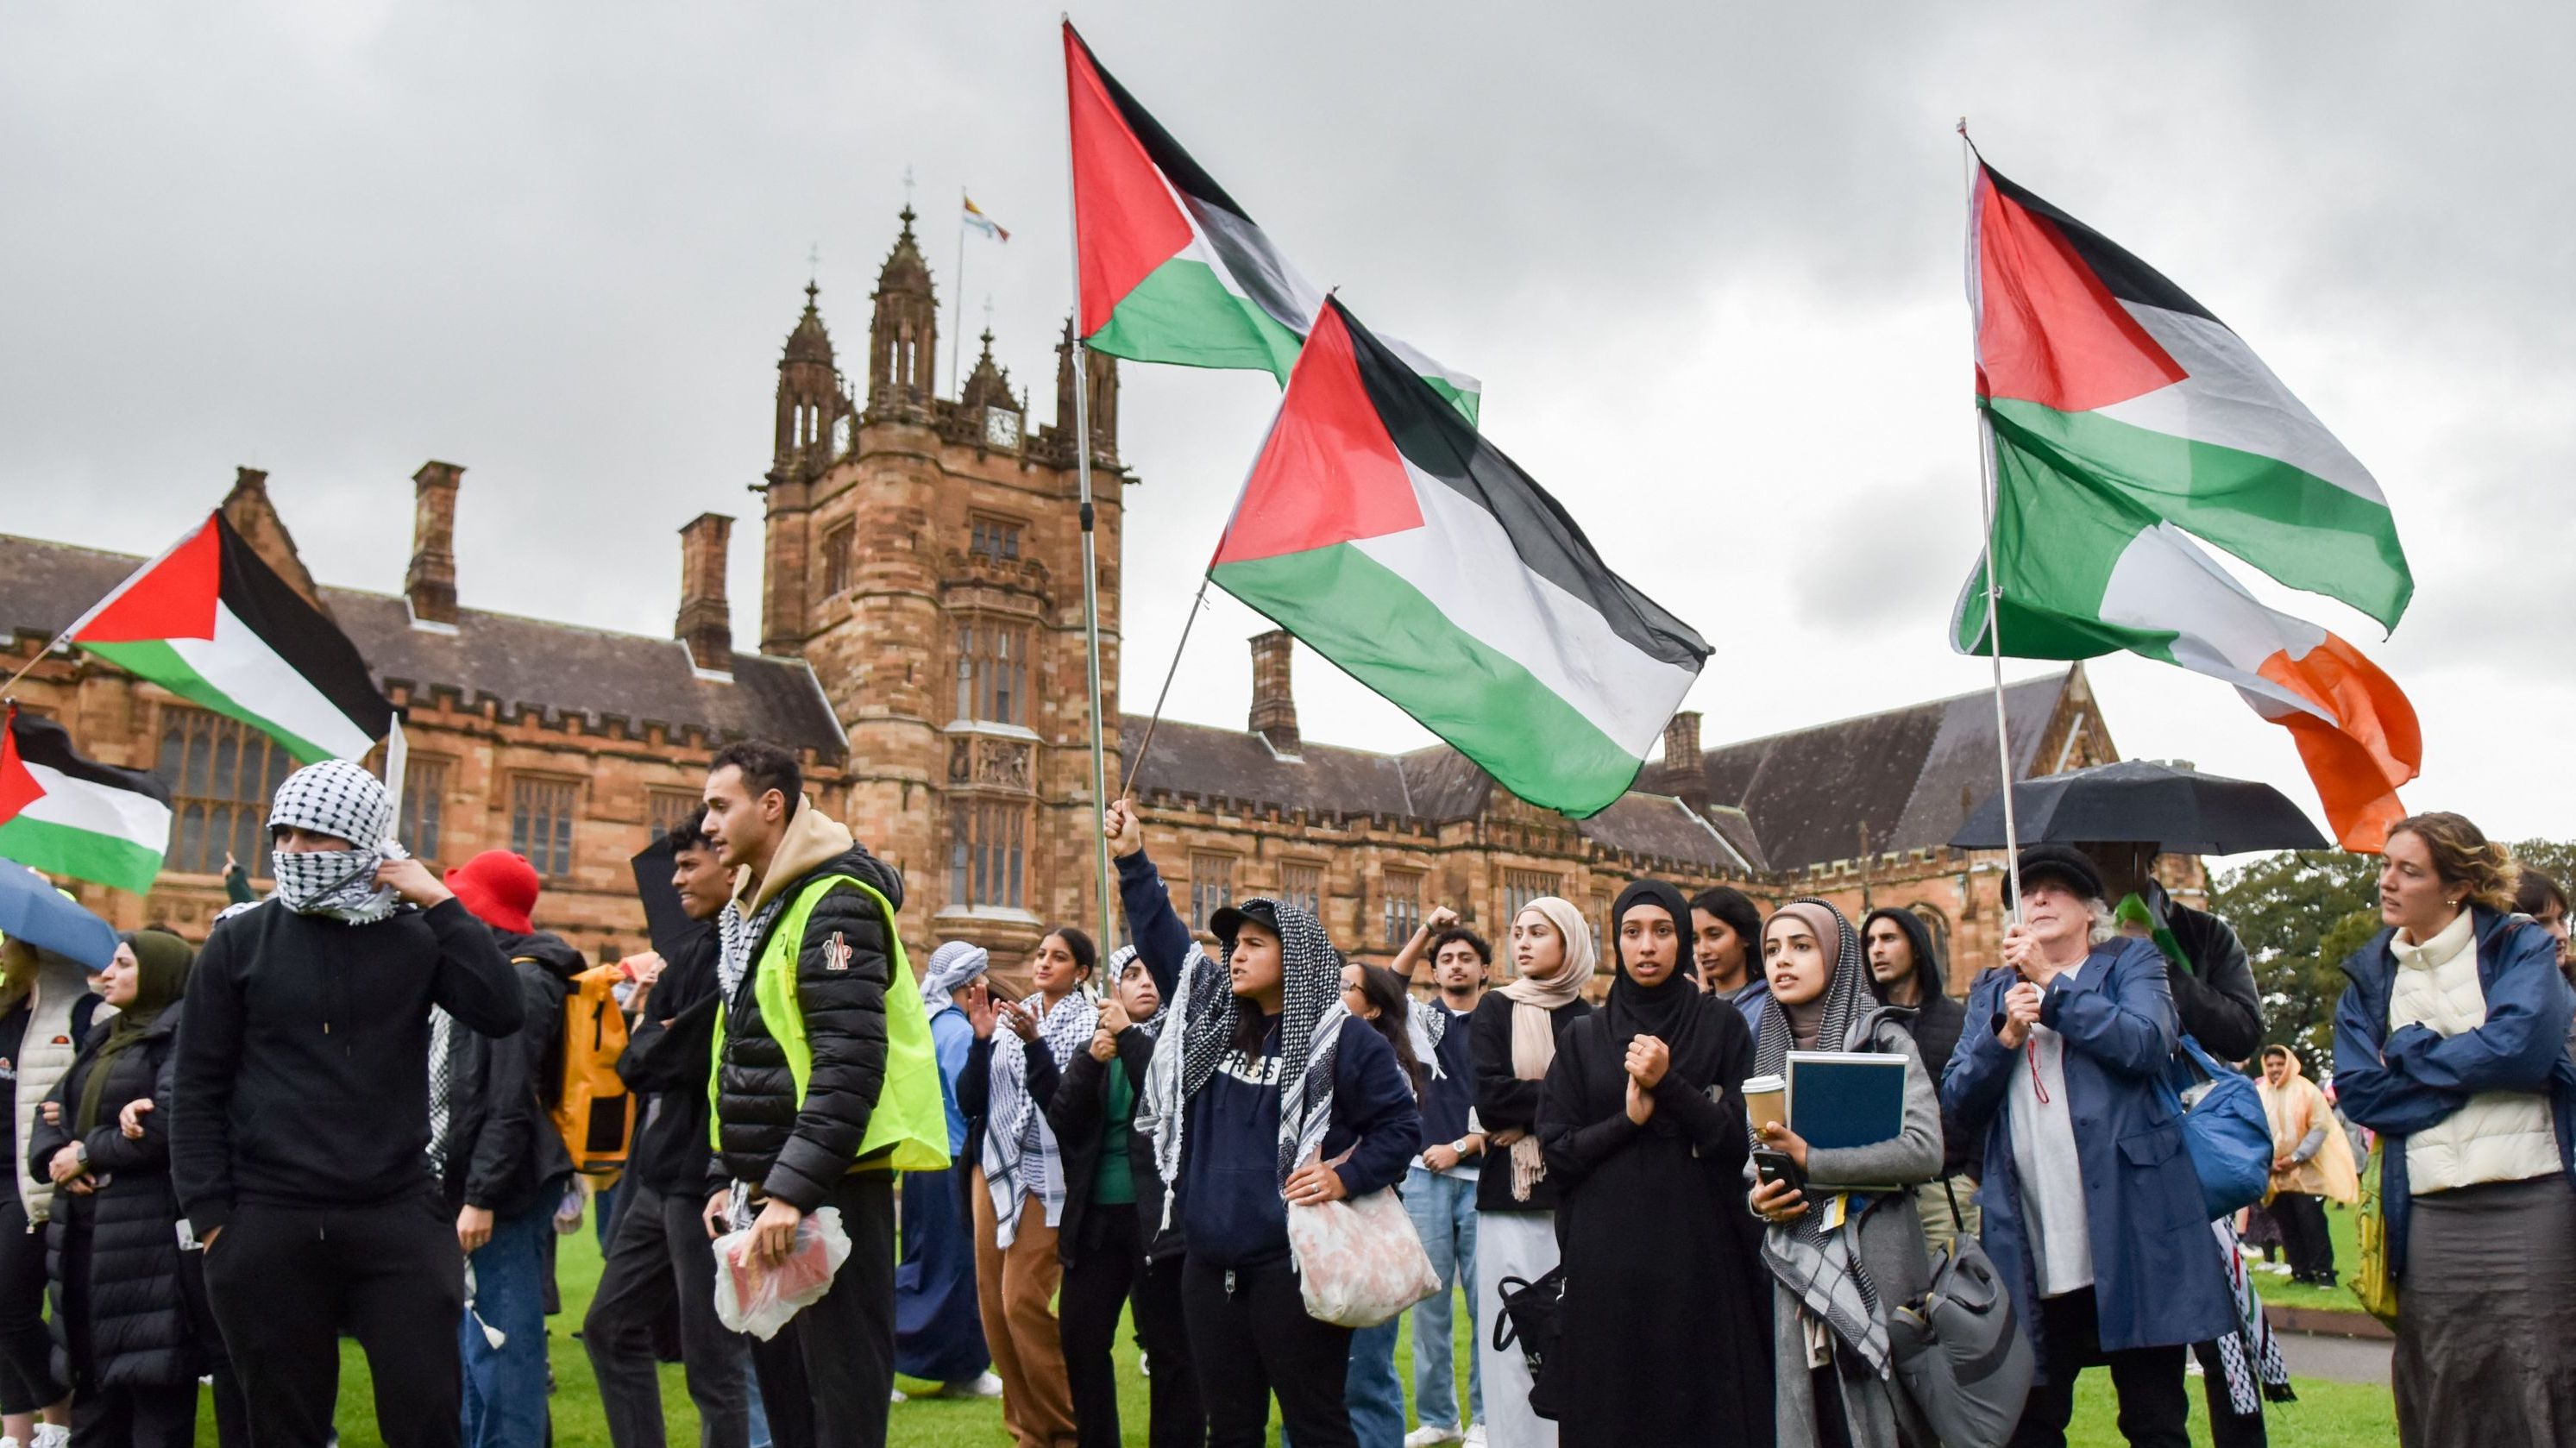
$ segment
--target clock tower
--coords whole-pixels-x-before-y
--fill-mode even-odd
[[[1067,358],[1059,357],[1058,418],[1041,426],[994,353],[990,327],[955,399],[936,395],[937,301],[908,207],[871,297],[867,379],[855,390],[830,379],[819,314],[810,308],[790,343],[798,381],[781,468],[771,475],[763,651],[807,660],[851,743],[848,822],[862,841],[905,873],[907,934],[923,921],[919,951],[951,938],[984,944],[1013,972],[1051,923],[1093,928],[1090,742],[1075,441]],[[1089,374],[1109,778],[1120,778],[1116,696],[1120,546],[1126,476],[1115,461],[1115,360],[1092,357]]]

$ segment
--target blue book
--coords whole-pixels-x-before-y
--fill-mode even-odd
[[[1906,1061],[1902,1055],[1790,1051],[1785,1061],[1787,1125],[1812,1148],[1845,1148],[1872,1145],[1892,1140],[1902,1132]]]

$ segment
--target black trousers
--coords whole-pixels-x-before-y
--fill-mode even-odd
[[[1344,1396],[1352,1330],[1320,1322],[1305,1313],[1298,1278],[1286,1259],[1254,1267],[1225,1268],[1185,1258],[1181,1292],[1209,1426],[1209,1448],[1260,1448],[1266,1437],[1271,1397],[1276,1396],[1285,1429],[1299,1448],[1355,1448]]]
[[[2188,1401],[2185,1385],[2186,1348],[2180,1345],[2106,1352],[2100,1347],[2095,1292],[2090,1288],[2040,1301],[2041,1333],[2048,1381],[2033,1386],[2010,1448],[2064,1448],[2077,1375],[2086,1367],[2108,1366],[2118,1399],[2117,1426],[2131,1448],[2191,1448],[2187,1433]]]
[[[581,1333],[599,1389],[607,1429],[614,1448],[664,1448],[666,1441],[658,1372],[657,1323],[676,1306],[687,1387],[699,1418],[701,1448],[749,1448],[743,1336],[725,1330],[713,1307],[714,1258],[701,1216],[702,1199],[660,1193],[631,1176],[619,1183],[616,1215],[599,1281]]]
[[[1149,1358],[1150,1448],[1204,1448],[1209,1428],[1183,1303],[1184,1257],[1176,1254],[1162,1260],[1140,1262],[1132,1292],[1132,1311],[1138,1338]]]
[[[71,1411],[71,1444],[77,1448],[193,1448],[198,1406],[198,1385],[193,1381],[179,1387],[113,1388],[89,1391],[76,1398]]]
[[[2253,1414],[2239,1416],[2235,1411],[2224,1365],[2216,1341],[2193,1344],[2191,1351],[2203,1369],[2204,1392],[2210,1423],[2212,1448],[2264,1448],[2269,1439],[2260,1402]]]
[[[456,1448],[461,1436],[461,1370],[458,1328],[463,1309],[463,1261],[450,1218],[433,1192],[356,1209],[241,1203],[204,1256],[208,1292],[247,1405],[252,1439],[262,1448],[323,1448],[330,1438],[339,1376],[338,1337],[345,1331],[356,1338],[370,1363],[378,1431],[388,1448]]]
[[[1181,1259],[1174,1257],[1157,1267],[1142,1260],[1143,1226],[1137,1205],[1091,1206],[1085,1214],[1072,1265],[1064,1270],[1058,1306],[1062,1344],[1081,1448],[1117,1448],[1121,1443],[1117,1381],[1112,1357],[1122,1309],[1133,1301],[1137,1337],[1149,1359],[1150,1443],[1157,1448],[1197,1448],[1205,1442],[1206,1427],[1181,1300]]]
[[[775,1448],[881,1448],[886,1443],[893,1381],[896,1235],[893,1174],[875,1171],[847,1174],[821,1204],[836,1208],[852,1248],[828,1293],[799,1312],[767,1343],[754,1339],[750,1348]]]
[[[2335,1271],[2332,1243],[2321,1201],[2312,1194],[2283,1192],[2276,1195],[2270,1207],[2280,1227],[2286,1256],[2294,1278],[2301,1281],[2319,1281]]]
[[[44,1319],[47,1279],[45,1240],[41,1231],[32,1230],[17,1192],[0,1193],[0,1413],[31,1413],[62,1400],[68,1389],[52,1375],[52,1340]]]

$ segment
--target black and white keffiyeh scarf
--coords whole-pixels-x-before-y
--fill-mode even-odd
[[[375,882],[377,871],[386,861],[408,857],[400,845],[387,838],[392,822],[392,804],[380,780],[360,766],[347,760],[326,760],[295,771],[279,786],[268,823],[271,831],[290,826],[347,840],[349,850],[306,852],[272,851],[273,897],[295,913],[330,917],[355,925],[381,921],[397,910],[396,892]]]
[[[1266,907],[1277,919],[1281,935],[1283,984],[1278,1081],[1281,1105],[1276,1174],[1282,1187],[1307,1155],[1318,1150],[1331,1122],[1333,1069],[1340,1024],[1349,1014],[1339,999],[1342,958],[1313,914],[1286,902],[1258,898],[1243,902],[1244,908]],[[1150,1120],[1158,1171],[1167,1182],[1178,1182],[1185,1137],[1184,1121],[1189,1100],[1212,1078],[1230,1052],[1242,1003],[1233,995],[1227,966],[1194,946],[1186,958],[1172,999],[1160,1014],[1167,1022],[1149,1070],[1140,1129]]]
[[[1039,1197],[1047,1226],[1059,1226],[1066,1192],[1058,1142],[1027,1085],[1027,1042],[1005,1027],[995,1032],[990,1065],[990,1095],[980,1162],[997,1221],[997,1246],[1006,1250],[1015,1240],[1022,1194]],[[1021,1002],[1022,1007],[1041,1015],[1037,1045],[1048,1051],[1059,1071],[1094,1038],[1100,1014],[1097,1001],[1083,988],[1064,995],[1051,1010],[1045,1009],[1043,994],[1034,993]]]
[[[1890,1360],[1885,1311],[1857,1251],[1853,1229],[1867,1203],[1848,1195],[1838,1212],[1809,1192],[1806,1212],[1791,1222],[1770,1224],[1764,1234],[1763,1259],[1777,1279],[1799,1298],[1807,1313],[1825,1323],[1883,1379],[1889,1372]],[[1832,938],[1820,940],[1834,960],[1816,1038],[1820,1050],[1871,1050],[1867,1037],[1876,1002],[1868,988],[1869,973],[1857,932],[1837,908],[1819,899],[1803,898],[1784,905],[1778,913],[1794,915],[1814,926],[1829,919]],[[1784,1075],[1793,1031],[1781,1004],[1773,997],[1765,1001],[1756,1046],[1756,1074]]]

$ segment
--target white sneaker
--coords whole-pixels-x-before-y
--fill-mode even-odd
[[[1456,1426],[1425,1424],[1410,1432],[1402,1440],[1403,1448],[1442,1448],[1447,1445],[1464,1443],[1464,1436]]]
[[[944,1384],[940,1390],[940,1396],[951,1398],[999,1398],[1003,1392],[1003,1384],[996,1374],[988,1370],[974,1379]]]
[[[2290,1275],[2292,1271],[2291,1267],[2286,1263],[2264,1263],[2257,1269],[2273,1275],[2284,1276]]]
[[[909,1401],[909,1395],[903,1390],[899,1388],[891,1389],[890,1403],[899,1404]]]
[[[71,1439],[71,1431],[67,1425],[39,1423],[29,1443],[29,1448],[66,1448]]]
[[[1462,1442],[1469,1448],[1485,1448],[1487,1440],[1486,1433],[1486,1426],[1481,1420],[1467,1425]]]
[[[15,1437],[5,1436],[0,1436],[0,1448],[21,1448],[21,1444]]]

